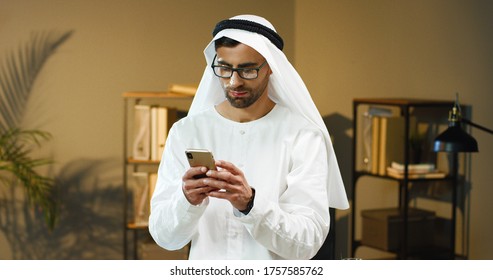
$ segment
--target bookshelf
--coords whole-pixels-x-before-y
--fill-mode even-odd
[[[456,256],[457,187],[458,173],[458,159],[456,155],[451,158],[433,153],[431,148],[432,140],[447,123],[446,112],[455,102],[450,101],[417,99],[353,98],[353,157],[351,195],[350,253],[352,257],[360,257],[357,252],[365,247],[382,252],[391,258],[404,259],[454,259],[461,256]],[[449,194],[447,204],[446,216],[440,216],[429,206],[437,203],[427,203],[425,208],[421,207],[419,197],[413,193],[436,185],[445,188]],[[396,207],[379,208],[365,200],[366,197],[359,195],[363,190],[370,191],[375,185],[385,185],[394,190],[397,195]],[[390,128],[390,118],[398,120],[392,129],[381,132],[383,118]],[[422,165],[432,165],[430,171],[414,171]],[[384,192],[372,195],[383,196]],[[372,183],[367,183],[368,177]]]
[[[135,209],[134,205],[135,201],[135,188],[133,178],[134,174],[148,174],[148,175],[156,173],[160,162],[160,156],[151,156],[151,151],[150,142],[146,154],[141,154],[139,158],[134,158],[135,149],[134,142],[138,139],[136,136],[136,106],[141,106],[151,108],[171,108],[176,109],[176,119],[183,117],[186,113],[193,99],[193,95],[170,92],[160,92],[135,91],[131,92],[124,92],[122,96],[124,103],[124,119],[123,124],[124,128],[123,143],[123,188],[124,192],[123,211],[123,259],[139,259],[139,248],[146,248],[150,246],[143,244],[142,240],[146,240],[150,239],[147,223],[143,220],[147,218],[144,216],[142,221],[136,221]],[[141,199],[141,203],[148,203],[153,190],[149,190],[148,196]],[[146,141],[150,141],[153,136],[148,135]],[[168,122],[167,129],[172,124]],[[147,186],[151,186],[150,179]]]

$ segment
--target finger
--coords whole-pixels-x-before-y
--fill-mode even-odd
[[[184,192],[184,195],[190,204],[194,205],[198,205],[202,203],[207,197],[208,195],[204,193],[203,194],[199,193],[192,193],[192,194]]]
[[[185,183],[182,188],[183,188],[183,192],[185,196],[190,203],[194,205],[198,205],[199,204],[207,197],[209,193],[213,191],[217,191],[217,189],[212,187],[206,186],[207,187],[189,188]]]
[[[200,177],[203,175],[202,177],[205,177],[205,173],[206,173],[208,169],[206,167],[200,166],[198,167],[192,167],[187,170],[182,178],[183,182],[184,181],[192,179],[196,179]]]
[[[209,178],[218,180],[228,182],[232,184],[236,184],[241,183],[241,176],[237,175],[234,175],[230,172],[226,170],[222,170],[218,171],[214,170],[208,170],[206,174]]]
[[[221,160],[217,160],[219,161],[216,161],[216,166],[224,169],[229,171],[230,172],[235,175],[243,175],[243,173],[240,169],[230,162],[225,161]]]
[[[204,192],[204,193],[216,188],[217,187],[211,186],[209,186],[206,180],[207,179],[192,179],[194,178],[187,180],[183,181],[183,189],[189,191],[195,190],[200,192]]]
[[[213,178],[209,177],[205,179],[203,179],[203,184],[217,190],[222,190],[226,191],[233,192],[235,191],[234,186],[233,186],[227,182],[226,182],[222,180],[217,180]]]
[[[231,195],[232,194],[226,191],[216,190],[217,191],[212,191],[208,193],[207,192],[207,196],[213,197],[216,198],[230,200]]]
[[[197,195],[206,195],[211,192],[218,191],[218,189],[217,188],[206,186],[208,187],[203,187],[191,189],[185,189],[184,187],[184,192],[188,195],[192,195],[190,196]]]

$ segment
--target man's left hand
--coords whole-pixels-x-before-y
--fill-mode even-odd
[[[203,181],[204,183],[211,187],[219,189],[218,191],[212,191],[208,193],[208,196],[228,200],[232,205],[232,206],[241,211],[247,208],[249,202],[253,195],[252,189],[249,185],[242,171],[232,163],[220,160],[215,163],[219,170],[210,170],[205,174],[209,177]]]

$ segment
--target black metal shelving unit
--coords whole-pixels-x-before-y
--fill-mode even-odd
[[[447,176],[442,179],[409,179],[408,166],[411,162],[411,148],[410,143],[411,129],[410,125],[411,116],[416,113],[416,110],[434,110],[439,109],[444,110],[452,108],[455,102],[451,101],[429,100],[419,99],[398,99],[380,98],[370,99],[360,98],[353,100],[353,152],[352,181],[352,203],[350,237],[350,253],[352,257],[357,257],[356,252],[360,246],[368,246],[362,244],[361,240],[356,240],[356,217],[361,211],[358,207],[357,193],[358,191],[358,182],[362,177],[367,176],[377,178],[380,180],[390,180],[398,186],[398,208],[402,219],[400,235],[398,238],[400,246],[396,251],[392,252],[396,254],[397,259],[453,259],[457,258],[455,251],[457,206],[458,162],[457,154],[452,155],[449,163],[450,169]],[[398,179],[384,175],[378,175],[360,169],[357,165],[357,157],[360,156],[362,151],[358,151],[357,142],[362,135],[358,135],[358,120],[360,111],[369,106],[375,106],[392,107],[398,110],[400,114],[404,119],[404,149],[403,151],[405,171],[402,179]],[[409,235],[409,228],[408,217],[410,206],[410,199],[409,195],[410,185],[417,182],[423,183],[436,181],[434,180],[448,181],[451,189],[450,245],[446,248],[431,247],[425,252],[410,252],[408,247]],[[437,122],[446,122],[446,115],[444,115],[445,120],[437,120]]]

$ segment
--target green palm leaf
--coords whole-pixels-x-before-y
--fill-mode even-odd
[[[15,52],[10,52],[6,58],[0,64],[0,169],[8,172],[14,175],[17,181],[21,183],[25,188],[28,202],[41,210],[49,227],[53,228],[55,224],[57,211],[57,203],[54,197],[54,179],[39,174],[35,168],[52,163],[49,159],[34,159],[30,156],[34,148],[40,146],[43,140],[47,140],[51,137],[49,133],[38,130],[28,130],[19,128],[30,96],[35,79],[51,55],[56,51],[58,47],[74,33],[70,31],[61,34],[53,33],[40,33],[32,35],[29,42],[21,47]],[[7,178],[0,176],[0,183],[12,184]]]

